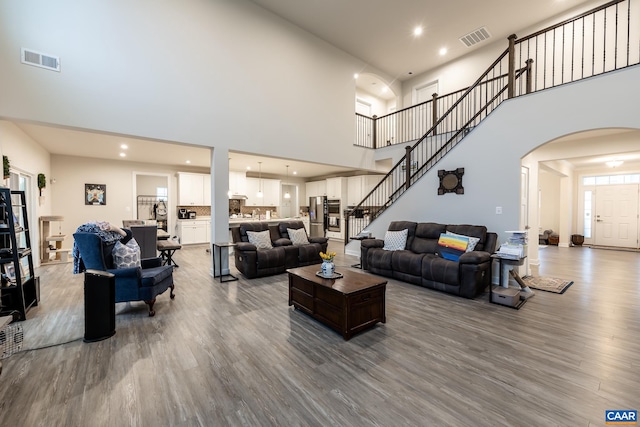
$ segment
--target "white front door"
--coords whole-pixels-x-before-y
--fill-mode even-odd
[[[638,201],[639,184],[624,184],[622,185],[606,185],[596,187],[595,233],[595,245],[634,248],[638,248]]]

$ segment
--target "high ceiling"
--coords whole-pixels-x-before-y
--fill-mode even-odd
[[[255,3],[290,22],[401,81],[467,54],[472,50],[494,41],[502,40],[506,46],[507,37],[521,29],[530,28],[579,6],[593,2],[582,0],[459,0],[455,1],[431,0],[329,0],[304,1],[299,0],[251,0]],[[458,39],[482,27],[486,27],[491,37],[487,40],[468,48]],[[423,28],[422,36],[414,36],[413,30],[417,25]],[[439,55],[440,48],[447,48],[447,55]]]
[[[487,0],[483,1],[401,0],[392,1],[386,0],[251,0],[256,4],[330,43],[399,80],[403,80],[462,56],[492,41],[503,40],[518,29],[531,27],[578,7],[584,7],[591,2],[580,0]],[[206,148],[50,127],[27,123],[18,123],[19,127],[51,153],[179,166],[186,165],[209,168],[210,150]],[[286,165],[290,165],[289,173],[298,172],[298,177],[305,178],[344,173],[347,169],[324,164],[308,163],[283,159],[267,158],[246,153],[230,153],[230,170],[241,171],[250,166],[256,171],[260,161],[263,174],[282,175],[286,174]],[[458,38],[481,27],[486,27],[492,38],[469,48],[465,47]],[[380,83],[368,76],[358,80],[358,86],[369,91],[373,83]],[[584,167],[592,160],[585,158],[575,159],[575,167]],[[415,37],[412,32],[417,25],[425,29],[421,36]],[[129,145],[124,159],[120,157],[122,143]],[[438,52],[441,47],[448,48],[448,53],[441,57]]]

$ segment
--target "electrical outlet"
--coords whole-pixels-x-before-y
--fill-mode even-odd
[[[498,206],[497,208],[496,206],[496,214],[502,214],[502,207]]]

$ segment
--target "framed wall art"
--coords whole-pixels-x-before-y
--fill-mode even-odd
[[[10,282],[15,282],[16,280],[16,274],[15,267],[13,263],[8,263],[4,264],[4,273],[7,277]]]
[[[438,176],[440,180],[440,185],[438,189],[438,195],[442,195],[448,193],[464,194],[464,188],[462,185],[462,177],[464,174],[464,168],[460,168],[451,171],[441,170],[438,171]]]
[[[85,205],[106,205],[106,185],[102,184],[85,184]]]

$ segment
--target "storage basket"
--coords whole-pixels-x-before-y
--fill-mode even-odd
[[[4,359],[21,350],[24,338],[23,329],[22,325],[18,323],[19,324],[10,324],[0,331],[0,359]]]

